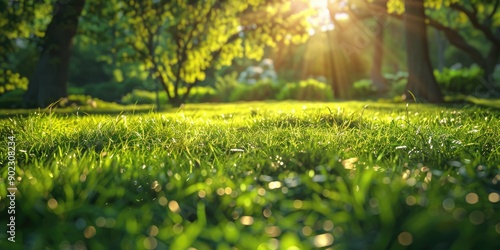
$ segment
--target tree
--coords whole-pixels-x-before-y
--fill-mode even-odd
[[[492,75],[496,64],[500,62],[500,14],[499,10],[500,4],[500,0],[492,0],[494,1],[483,0],[469,1],[448,1],[448,7],[445,8],[449,12],[455,12],[455,17],[451,20],[445,20],[437,18],[429,18],[429,24],[435,28],[443,32],[449,43],[461,50],[466,54],[477,64],[484,70],[484,77],[490,85],[492,81]],[[485,41],[489,43],[489,49],[482,44],[478,47],[473,45],[462,31],[468,28],[473,28],[469,33],[479,33]],[[436,6],[433,10],[439,10],[446,7]],[[487,52],[482,52],[484,47]]]
[[[56,11],[54,13],[41,42],[41,54],[34,73],[30,80],[24,102],[29,107],[45,107],[61,98],[68,97],[67,84],[72,41],[77,31],[78,25],[78,21],[86,0],[69,0],[64,2],[57,1],[54,7]]]
[[[276,46],[276,42],[281,40],[299,42],[307,39],[307,25],[303,12],[306,8],[301,6],[299,1],[274,0],[246,1],[229,0],[223,1],[147,1],[125,2],[120,6],[119,15],[125,17],[126,22],[121,22],[118,31],[134,53],[129,53],[127,49],[118,52],[125,60],[131,57],[142,62],[145,71],[150,71],[166,93],[170,103],[175,106],[179,106],[186,101],[192,88],[224,66],[229,66],[234,58],[241,57],[259,59],[263,56],[265,46]]]
[[[20,61],[16,56],[19,51],[28,47],[30,42],[36,40],[44,34],[43,30],[46,23],[46,18],[44,18],[51,10],[51,6],[43,2],[26,0],[27,1],[16,1],[0,0],[0,7],[1,10],[0,15],[0,94],[16,89],[26,89],[28,85],[28,81],[27,76],[19,72],[18,65]]]
[[[405,7],[404,20],[406,43],[407,59],[408,73],[409,73],[406,91],[417,98],[421,98],[433,103],[438,103],[443,102],[443,96],[433,74],[433,70],[429,56],[427,34],[425,20],[425,13],[424,0],[405,0]],[[406,97],[411,100],[411,97],[405,92]]]

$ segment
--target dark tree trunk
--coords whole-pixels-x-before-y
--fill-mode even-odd
[[[45,107],[57,101],[61,98],[67,97],[67,84],[69,73],[69,64],[71,52],[71,47],[73,38],[76,34],[78,26],[78,21],[86,0],[71,0],[64,3],[55,3],[55,13],[46,30],[45,36],[42,42],[42,51],[34,73],[30,80],[29,86],[25,96],[24,102],[27,107]]]
[[[440,31],[436,29],[434,31],[437,47],[437,63],[438,63],[437,67],[439,71],[442,71],[444,69],[445,65],[445,50],[446,48],[445,41],[442,37],[442,35]]]
[[[373,35],[375,39],[374,44],[374,54],[372,63],[372,67],[370,73],[370,77],[372,82],[377,89],[377,92],[380,94],[387,92],[389,88],[387,81],[383,76],[382,72],[382,68],[384,55],[384,27],[386,23],[387,14],[387,0],[379,0],[373,2],[374,12],[372,14],[376,22],[375,27],[374,33]]]
[[[435,79],[429,55],[427,35],[426,30],[425,17],[424,0],[405,0],[405,7],[404,20],[406,40],[407,64],[409,73],[407,86],[406,87],[406,100],[411,100],[413,99],[411,95],[413,95],[418,99],[422,99],[432,103],[438,103],[443,102],[443,95]]]
[[[378,20],[376,24],[377,26],[375,36],[374,49],[374,53],[370,75],[371,80],[374,85],[377,89],[377,93],[385,93],[388,89],[387,83],[386,79],[382,76],[382,69],[384,50],[384,26],[385,20]]]

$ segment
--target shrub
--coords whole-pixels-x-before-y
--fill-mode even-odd
[[[136,79],[132,78],[119,83],[117,82],[104,82],[84,85],[83,88],[84,89],[83,93],[69,93],[72,94],[83,94],[98,98],[105,101],[112,102],[119,102],[124,95],[131,92],[135,89],[143,89],[149,86],[147,81],[141,82]]]
[[[269,81],[266,80],[262,81],[258,81],[256,84],[252,85],[238,84],[231,94],[229,100],[232,101],[250,101],[269,100],[274,99],[278,93],[280,88],[276,85]]]
[[[197,86],[192,88],[188,97],[188,102],[194,103],[211,102],[215,102],[217,99],[216,91],[212,87],[206,86]]]
[[[363,98],[370,97],[376,95],[377,91],[376,87],[375,87],[370,79],[363,79],[353,83],[351,90],[351,93],[350,93],[353,98]]]
[[[156,102],[156,93],[152,91],[151,91],[136,89],[121,98],[121,102],[124,104],[155,104]],[[167,101],[167,96],[165,92],[160,90],[159,95],[160,103],[166,103]]]
[[[85,85],[85,95],[89,95],[96,98],[106,101],[111,102],[116,102],[120,100],[125,93],[123,84],[114,82],[105,82],[101,83],[91,84]]]
[[[215,89],[215,100],[213,101],[220,102],[226,102],[230,101],[230,98],[231,94],[240,84],[237,80],[237,72],[233,72],[232,74],[228,74],[224,76],[216,76]]]
[[[19,108],[22,104],[25,91],[26,90],[20,89],[14,89],[14,90],[3,93],[0,96],[0,108]]]
[[[124,104],[156,104],[156,93],[153,91],[151,91],[136,89],[122,97],[121,102]],[[216,94],[214,89],[210,87],[206,86],[197,86],[192,88],[188,97],[187,101],[192,103],[207,102],[213,102],[216,98]],[[164,104],[168,102],[168,99],[165,91],[161,90],[159,93],[159,99],[161,104]],[[185,93],[186,89],[184,88],[179,89],[180,93]]]
[[[324,101],[333,101],[333,92],[330,86],[322,82],[313,79],[309,79],[296,83],[289,83],[282,87],[278,94],[277,93],[276,99],[281,100],[293,99],[298,100]]]
[[[444,93],[449,94],[470,94],[475,92],[479,90],[484,90],[484,86],[481,80],[483,76],[483,70],[477,66],[473,66],[469,68],[455,69],[451,69],[445,68],[441,73],[437,70],[434,71],[434,74],[439,85]]]

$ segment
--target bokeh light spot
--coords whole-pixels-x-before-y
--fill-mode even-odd
[[[293,205],[293,206],[295,209],[299,209],[302,208],[303,202],[300,200],[294,200]]]
[[[334,238],[332,234],[328,233],[324,234],[323,234],[315,236],[313,242],[314,240],[314,246],[319,248],[324,247],[331,245],[334,241]]]
[[[161,206],[166,206],[168,203],[167,197],[166,199],[163,195],[162,197],[159,198],[158,201]]]
[[[173,212],[176,213],[180,212],[180,207],[177,201],[173,200],[169,202],[168,205],[169,209]]]
[[[326,220],[323,224],[323,228],[325,231],[329,231],[333,229],[334,225],[334,223],[332,221],[328,220]]]
[[[143,244],[145,248],[146,249],[150,250],[152,249],[156,249],[157,247],[157,240],[153,237],[146,237],[143,242]]]
[[[465,199],[467,203],[472,204],[476,204],[479,200],[479,198],[477,194],[475,193],[470,193],[466,195]]]
[[[241,219],[240,218],[242,224],[248,226],[252,225],[254,221],[253,217],[249,216],[242,216]]]
[[[479,225],[483,223],[485,218],[484,213],[480,211],[474,211],[469,215],[469,219],[471,223],[475,225]]]
[[[450,211],[454,209],[455,205],[455,204],[454,200],[450,198],[446,198],[445,201],[444,199],[442,205],[445,210]]]
[[[312,234],[312,228],[308,226],[304,226],[301,231],[303,232],[301,233],[305,236],[308,236]]]
[[[95,236],[96,232],[96,231],[95,227],[91,226],[88,226],[84,231],[84,236],[89,239]]]
[[[159,228],[157,226],[153,225],[152,225],[149,230],[149,235],[153,237],[157,236],[159,232]]]
[[[406,199],[406,204],[410,206],[412,206],[416,204],[416,198],[413,196],[408,196]]]
[[[408,232],[403,232],[398,235],[398,241],[401,245],[406,246],[408,246],[412,244],[413,240],[413,235]]]
[[[47,204],[50,209],[56,209],[58,207],[58,203],[56,199],[52,198],[48,200]]]
[[[498,193],[492,192],[494,193],[490,193],[488,196],[488,200],[493,203],[496,203],[500,201],[500,195]]]
[[[281,233],[281,229],[279,227],[275,226],[269,226],[265,228],[265,230],[266,234],[270,237],[278,237]]]

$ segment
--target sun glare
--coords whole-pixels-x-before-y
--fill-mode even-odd
[[[321,8],[327,9],[328,1],[329,0],[310,0],[310,3],[311,7],[320,9]]]
[[[310,7],[316,10],[316,15],[310,17],[309,20],[313,27],[309,32],[310,35],[314,35],[316,32],[321,31],[333,30],[334,26],[332,22],[331,21],[330,13],[328,9],[328,0],[310,0]]]

